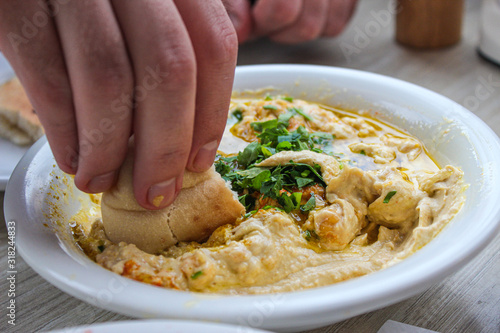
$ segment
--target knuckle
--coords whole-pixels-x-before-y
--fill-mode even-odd
[[[226,63],[235,61],[237,57],[238,49],[238,38],[236,32],[232,26],[230,26],[223,30],[222,29],[218,39],[220,44],[220,48],[216,49],[217,51],[215,55],[215,59],[219,59],[219,62]]]
[[[327,23],[325,28],[323,34],[328,37],[334,37],[338,35],[344,31],[347,26],[354,11],[356,6],[356,1],[350,1],[349,3],[340,5],[341,4],[337,4],[330,8],[330,13],[327,19]],[[332,9],[336,11],[332,12]]]
[[[183,167],[188,158],[190,147],[177,146],[172,148],[156,152],[153,157],[153,162],[158,165],[162,166],[166,166],[175,168],[174,165],[180,165],[180,162],[185,163],[181,166]]]
[[[117,61],[107,59],[99,66],[94,68],[89,72],[92,77],[92,82],[106,93],[107,91],[112,93],[117,89],[120,93],[125,88],[130,89],[132,84],[132,75],[131,70],[126,62],[115,59]]]
[[[321,33],[321,26],[315,21],[311,20],[307,20],[302,23],[302,24],[299,30],[298,29],[297,39],[299,39],[302,41],[308,41],[316,39]]]
[[[323,34],[327,37],[333,37],[337,36],[342,33],[346,26],[347,25],[343,22],[335,22],[328,25]]]
[[[188,58],[181,55],[176,55],[171,57],[166,61],[165,66],[172,75],[172,77],[179,77],[179,79],[191,77],[195,75],[196,71],[196,65],[194,59]]]
[[[153,62],[160,72],[165,72],[168,77],[162,82],[174,87],[180,87],[192,84],[194,83],[196,75],[196,61],[193,52],[183,47],[175,47],[167,49],[168,51],[156,57],[156,61]]]
[[[221,17],[214,26],[217,29],[214,29],[208,38],[212,39],[210,43],[206,43],[205,45],[212,46],[207,51],[205,55],[212,63],[218,63],[222,64],[235,62],[238,51],[238,39],[237,34],[231,22],[224,17]]]
[[[84,133],[79,141],[79,156],[81,160],[81,164],[86,166],[90,170],[95,173],[99,173],[101,171],[106,171],[115,169],[119,167],[126,153],[127,148],[126,144],[121,144],[113,137],[105,135],[97,130],[91,130]]]
[[[51,106],[56,105],[61,105],[61,101],[66,101],[70,99],[72,94],[71,88],[69,83],[66,77],[56,70],[52,69],[51,67],[47,67],[45,70],[40,72],[41,75],[39,84],[43,87],[43,94],[36,94],[36,99],[40,99],[42,105],[47,105]]]
[[[132,84],[132,70],[126,55],[116,50],[121,50],[122,44],[116,45],[112,43],[109,47],[97,49],[88,60],[89,62],[86,67],[87,73],[99,89],[103,88],[105,93],[108,90],[119,89],[120,91],[125,87],[129,88]]]
[[[111,66],[104,68],[100,71],[95,73],[95,82],[98,84],[103,84],[99,87],[111,87],[109,88],[117,87],[121,88],[125,86],[129,87],[132,82],[132,77],[130,69],[125,65],[118,65],[116,64]]]
[[[272,10],[269,10],[267,14],[269,16],[265,19],[269,22],[273,22],[274,25],[283,26],[289,25],[295,21],[300,13],[300,8],[296,6],[291,5],[288,1],[279,1]]]

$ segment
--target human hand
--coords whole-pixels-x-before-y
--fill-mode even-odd
[[[340,34],[350,20],[358,0],[256,0],[254,6],[250,8],[249,0],[223,0],[238,33],[240,44],[253,37],[267,37],[274,41],[287,44],[294,44],[312,40],[321,37],[332,37]]]
[[[82,191],[96,193],[109,189],[116,180],[118,170],[126,155],[129,138],[133,132],[135,142],[134,193],[139,205],[155,210],[171,203],[181,188],[183,170],[204,171],[212,165],[225,125],[237,55],[237,37],[221,0],[145,0],[141,1],[97,0],[61,0],[41,1],[0,1],[0,47],[19,77],[45,129],[47,138],[59,167],[67,173],[75,174],[75,185]]]

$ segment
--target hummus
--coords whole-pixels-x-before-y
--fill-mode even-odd
[[[435,237],[460,209],[464,201],[463,173],[458,168],[451,166],[440,167],[431,159],[418,139],[370,117],[286,97],[275,96],[262,99],[232,99],[227,128],[216,163],[216,169],[238,195],[247,212],[233,223],[221,226],[204,242],[181,242],[156,255],[145,253],[132,244],[123,243],[114,244],[107,238],[99,215],[89,221],[79,214],[73,218],[74,237],[84,252],[99,265],[116,273],[138,281],[169,288],[201,292],[233,294],[256,294],[292,291],[327,285],[371,273],[395,264],[411,255]]]

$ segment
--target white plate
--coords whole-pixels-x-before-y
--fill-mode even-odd
[[[70,332],[75,333],[134,333],[140,332],[155,333],[267,333],[272,333],[268,331],[256,330],[245,327],[222,324],[209,323],[205,322],[182,321],[170,320],[138,320],[132,321],[115,322],[85,326],[67,328],[60,330],[51,331],[46,333],[66,333]]]
[[[45,139],[39,140],[27,153],[16,168],[8,185],[5,197],[5,221],[16,221],[16,235],[18,251],[27,263],[45,279],[62,290],[95,306],[131,316],[143,318],[171,318],[231,323],[264,329],[286,331],[300,331],[326,325],[393,304],[423,291],[466,264],[490,242],[500,229],[500,171],[500,141],[493,131],[476,116],[451,100],[428,90],[400,80],[365,72],[330,67],[295,65],[242,66],[236,70],[235,89],[255,89],[272,86],[293,96],[331,104],[339,103],[349,107],[370,107],[376,109],[379,117],[409,131],[424,141],[432,154],[440,164],[451,164],[461,167],[465,174],[465,181],[470,185],[466,192],[467,199],[461,211],[439,235],[415,254],[392,267],[364,276],[329,286],[296,292],[266,295],[236,296],[210,295],[164,289],[127,279],[102,268],[89,259],[76,248],[66,224],[61,227],[48,217],[52,206],[59,207],[59,218],[62,222],[70,218],[88,198],[77,191],[71,181],[62,182],[64,175],[53,167],[54,159]],[[65,197],[49,195],[51,182],[65,192]],[[55,226],[51,230],[43,224]]]
[[[8,181],[15,167],[22,157],[28,150],[29,147],[21,147],[14,144],[4,139],[0,138],[0,191],[4,191],[6,187]]]
[[[29,147],[21,147],[14,144],[4,139],[0,138],[0,191],[4,191],[6,187],[8,181],[15,167]],[[14,72],[6,60],[0,52],[0,85],[8,80],[14,76]]]

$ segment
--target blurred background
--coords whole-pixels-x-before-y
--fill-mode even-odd
[[[472,111],[485,121],[500,135],[500,67],[481,58],[477,52],[480,38],[482,0],[465,0],[464,5],[461,39],[455,45],[434,49],[419,49],[406,46],[396,42],[396,2],[385,0],[360,0],[355,15],[345,30],[339,37],[332,39],[322,39],[298,45],[279,45],[266,40],[259,40],[247,43],[240,47],[238,65],[274,63],[297,63],[327,65],[363,70],[394,77],[420,85],[448,97]],[[500,12],[500,0],[487,0],[485,2],[496,2]],[[460,4],[462,0],[451,0],[452,3]],[[496,36],[500,36],[500,30],[496,30]],[[435,2],[443,2],[443,0],[431,0]],[[495,23],[500,22],[500,18]]]

